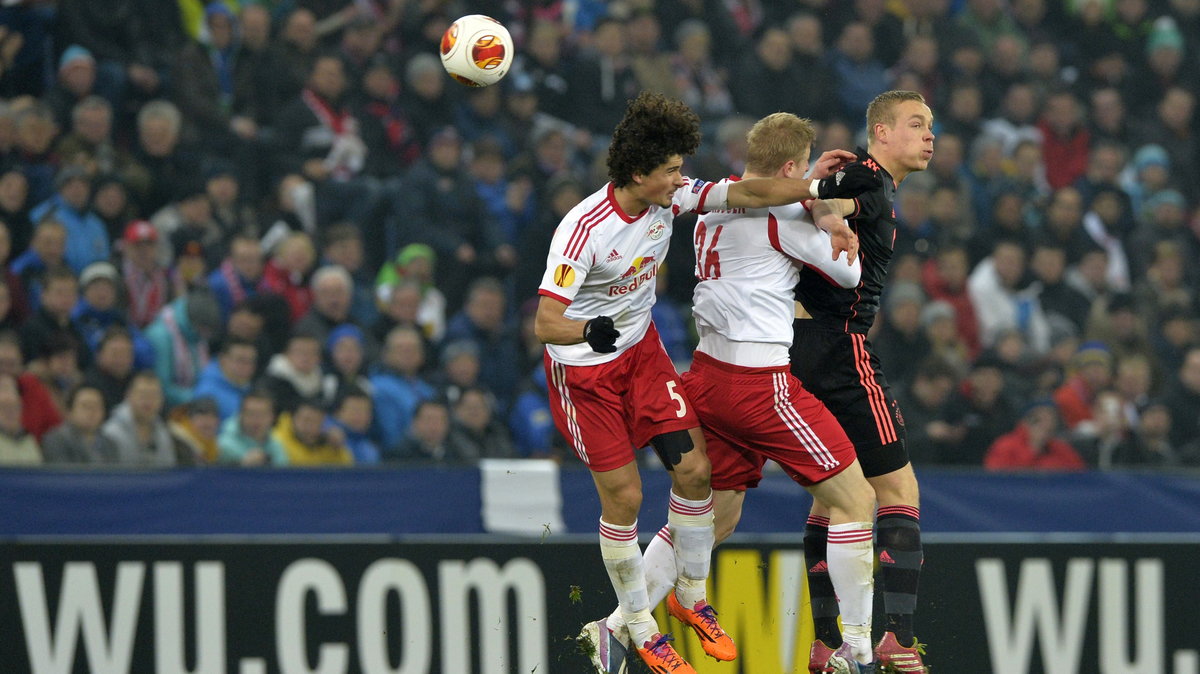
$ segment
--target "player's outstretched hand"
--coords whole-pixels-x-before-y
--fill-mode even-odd
[[[850,163],[858,160],[860,158],[854,153],[849,151],[838,149],[825,152],[814,162],[810,177],[813,179],[822,179],[832,175]]]
[[[612,317],[601,315],[587,321],[584,326],[583,335],[585,340],[596,353],[612,353],[616,351],[615,342],[620,335],[619,331],[615,329]]]
[[[869,191],[881,188],[883,183],[876,164],[871,162],[857,162],[849,164],[842,168],[833,175],[818,182],[818,195],[819,199],[844,198],[850,198]]]
[[[832,259],[836,261],[842,252],[846,252],[846,262],[848,266],[852,266],[857,256],[859,247],[859,239],[854,232],[844,221],[839,218],[836,224],[831,224],[828,230],[831,238],[832,250]]]

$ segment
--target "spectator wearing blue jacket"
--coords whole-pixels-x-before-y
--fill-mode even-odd
[[[376,435],[385,451],[393,449],[404,439],[416,408],[421,401],[434,398],[435,389],[418,375],[425,362],[424,343],[422,337],[414,328],[402,326],[395,328],[388,334],[382,356],[382,363],[371,372],[370,381],[374,388],[375,402],[375,423]]]
[[[133,325],[125,311],[118,306],[121,278],[117,269],[111,262],[92,262],[79,276],[80,298],[72,311],[71,319],[94,358],[106,333],[114,326],[122,328],[129,333],[134,345],[134,370],[153,368],[154,362],[154,349],[137,328]]]
[[[83,168],[76,166],[67,166],[59,170],[55,182],[57,193],[34,208],[29,215],[35,223],[50,214],[63,224],[67,232],[65,260],[77,275],[90,263],[109,259],[111,252],[107,230],[102,220],[88,209],[91,188],[87,173]]]
[[[219,417],[223,421],[237,414],[244,396],[250,392],[257,363],[257,347],[252,342],[231,338],[224,341],[217,359],[209,363],[201,373],[193,394],[198,398],[208,396],[216,401]]]
[[[211,294],[205,291],[194,291],[171,302],[147,328],[144,334],[155,350],[155,372],[162,383],[168,408],[191,401],[200,373],[208,364],[208,341],[221,327],[220,309]]]
[[[218,462],[251,466],[267,465],[280,466],[289,464],[285,449],[272,433],[276,418],[274,401],[269,392],[259,389],[244,395],[238,414],[230,417],[223,422],[218,437]]]
[[[350,387],[344,391],[336,402],[331,422],[334,427],[341,430],[345,437],[345,445],[352,453],[355,465],[373,465],[380,463],[381,453],[379,447],[370,435],[373,419],[373,405],[370,395],[365,391],[356,387]]]
[[[227,320],[235,307],[243,301],[255,295],[264,270],[264,256],[259,240],[251,235],[239,234],[231,239],[229,256],[207,276],[207,285],[217,301],[221,311],[222,319]]]
[[[462,340],[472,341],[478,348],[481,362],[488,365],[480,371],[479,383],[483,385],[497,397],[500,411],[506,411],[511,403],[515,385],[519,378],[520,349],[514,328],[506,316],[506,305],[507,297],[502,285],[492,277],[484,277],[472,282],[464,308],[451,319],[447,328],[446,343]]]

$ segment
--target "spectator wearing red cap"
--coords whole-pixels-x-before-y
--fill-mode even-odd
[[[166,269],[159,263],[157,251],[159,237],[158,232],[152,224],[144,220],[134,220],[126,226],[122,239],[122,277],[129,300],[128,314],[131,322],[139,328],[144,328],[152,322],[171,297],[170,287]]]

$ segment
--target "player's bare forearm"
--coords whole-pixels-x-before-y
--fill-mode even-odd
[[[741,208],[761,208],[789,204],[812,198],[811,185],[812,181],[807,179],[779,178],[748,178],[729,185],[727,200],[727,206],[732,209]]]
[[[846,253],[847,264],[852,265],[857,256],[859,244],[857,236],[844,221],[844,217],[854,212],[854,201],[847,199],[833,199],[829,200],[815,200],[809,204],[815,225],[830,234],[832,245],[832,259],[836,260],[843,251]]]
[[[556,299],[544,295],[540,298],[535,320],[535,334],[539,341],[545,344],[568,345],[578,344],[584,341],[583,333],[586,322],[569,319],[564,315],[568,305]]]

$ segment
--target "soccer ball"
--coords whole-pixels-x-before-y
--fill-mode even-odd
[[[476,14],[464,16],[456,20],[443,34],[440,44],[441,59],[445,69],[455,80],[467,86],[484,87],[497,83],[505,76],[511,65],[514,55],[513,42],[507,29],[499,22],[488,16]]]

